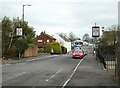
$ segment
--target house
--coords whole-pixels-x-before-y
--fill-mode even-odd
[[[67,47],[67,52],[70,52],[71,50],[71,42],[67,42],[57,34],[54,34],[53,36],[60,45],[65,47],[66,49]]]
[[[57,40],[55,38],[45,33],[40,34],[42,35],[37,36],[34,40],[35,45],[39,48],[43,48],[47,43],[52,43],[50,42]]]

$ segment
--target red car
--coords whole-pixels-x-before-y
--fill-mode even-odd
[[[75,50],[72,54],[72,58],[78,58],[82,59],[85,55],[83,50]]]

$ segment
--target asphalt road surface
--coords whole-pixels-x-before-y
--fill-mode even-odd
[[[94,55],[92,55],[92,49],[89,47],[84,47],[84,50],[86,50],[90,53],[82,59],[72,59],[71,55],[70,54],[64,55],[55,55],[57,56],[41,59],[25,62],[18,63],[2,67],[2,78],[3,82],[2,85],[5,86],[43,86],[60,86],[63,88],[67,86],[101,86],[105,85],[106,86],[110,86],[108,85],[114,86],[116,85],[113,81],[109,76],[108,72],[104,71],[103,70],[97,61],[92,59],[95,59]],[[106,80],[110,80],[108,81],[106,83]],[[107,77],[106,75],[107,73]]]

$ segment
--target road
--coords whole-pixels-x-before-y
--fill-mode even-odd
[[[116,85],[109,76],[109,75],[105,70],[104,72],[102,68],[101,70],[101,66],[96,62],[95,58],[90,52],[92,52],[92,48],[91,50],[89,47],[83,49],[87,49],[89,52],[89,54],[82,59],[73,59],[72,60],[71,55],[55,55],[57,56],[41,59],[33,60],[31,61],[18,63],[6,66],[5,65],[2,69],[3,82],[3,86],[60,86],[63,88],[67,86],[102,86],[100,85],[110,86],[108,85],[114,86]],[[99,79],[101,80],[97,81],[95,81]],[[108,74],[108,76],[105,75]],[[106,81],[107,79],[107,83]],[[96,67],[97,66],[99,67]]]

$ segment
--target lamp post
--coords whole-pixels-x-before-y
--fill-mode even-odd
[[[30,4],[27,4],[23,5],[23,11],[22,18],[24,22],[24,7],[27,6],[32,6]]]

